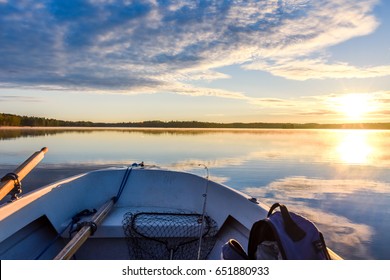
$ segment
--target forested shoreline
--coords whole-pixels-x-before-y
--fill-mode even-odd
[[[111,123],[84,121],[70,121],[39,117],[29,116],[22,116],[11,114],[0,113],[0,126],[7,127],[123,127],[146,128],[226,128],[234,128],[253,129],[266,128],[270,129],[274,128],[281,129],[390,129],[390,123],[352,123],[336,124],[300,123],[271,123],[261,122],[243,123],[239,122],[229,123],[204,122],[194,121],[161,121],[157,120],[137,122],[125,122]]]

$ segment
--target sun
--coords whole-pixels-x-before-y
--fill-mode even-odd
[[[366,114],[374,110],[372,98],[367,94],[350,93],[337,97],[335,101],[335,106],[337,110],[345,115],[348,119],[353,120],[360,120],[365,118]]]

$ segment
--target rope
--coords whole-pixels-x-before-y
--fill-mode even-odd
[[[114,198],[114,205],[118,201],[122,193],[127,182],[131,172],[134,165],[134,163],[132,166],[127,168],[125,173],[122,179],[122,181],[119,189],[117,194]]]
[[[135,167],[144,167],[144,163],[142,160],[142,162],[138,164],[139,163],[134,163],[126,169],[126,171],[122,179],[122,181],[119,189],[117,195],[113,198],[114,200],[114,204],[119,200],[120,196],[121,196],[124,189],[130,176],[131,172],[134,166]]]

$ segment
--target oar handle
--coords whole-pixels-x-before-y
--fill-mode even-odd
[[[39,163],[44,157],[49,148],[45,147],[38,151],[33,154],[24,162],[18,167],[17,167],[13,173],[17,176],[18,180],[20,181]],[[0,200],[4,198],[14,187],[14,181],[10,179],[9,179],[2,182],[0,182]]]

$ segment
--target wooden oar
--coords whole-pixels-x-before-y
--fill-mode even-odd
[[[38,151],[36,152],[32,155],[24,162],[13,172],[17,177],[20,182],[39,162],[43,159],[45,154],[48,150],[49,149],[45,147]],[[14,180],[10,179],[0,183],[0,200],[4,198],[15,186],[15,184]]]
[[[83,226],[77,233],[68,243],[54,259],[55,260],[69,260],[77,251],[82,245],[93,233],[91,225],[98,226],[103,220],[113,207],[114,203],[114,198],[112,198],[101,207],[95,214],[92,218],[89,225]]]
[[[330,259],[333,260],[343,260],[343,258],[333,251],[331,249],[327,248],[328,252],[330,256]]]

